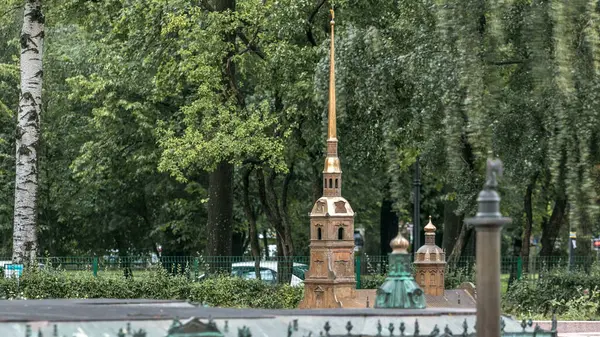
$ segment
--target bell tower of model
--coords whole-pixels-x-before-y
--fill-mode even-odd
[[[331,23],[330,70],[329,93],[328,126],[327,152],[323,174],[323,196],[317,200],[310,214],[310,267],[304,282],[305,286],[304,300],[300,303],[300,308],[334,308],[343,307],[344,299],[350,299],[354,297],[355,286],[354,259],[354,213],[348,201],[341,196],[342,174],[338,152],[338,142],[336,134],[335,66],[334,51],[334,13],[331,9]]]

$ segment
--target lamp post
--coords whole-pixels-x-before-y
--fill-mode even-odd
[[[420,178],[420,166],[419,157],[417,157],[415,163],[414,176],[413,189],[414,193],[413,223],[413,256],[421,246],[420,241],[420,189],[421,185]]]
[[[502,216],[500,212],[500,198],[497,192],[497,177],[502,174],[502,163],[499,159],[493,160],[487,159],[486,182],[478,197],[478,211],[475,217],[464,220],[468,224],[473,225],[476,231],[476,251],[477,273],[476,279],[477,289],[477,316],[476,327],[477,335],[489,337],[499,337],[501,333],[500,321],[501,305],[500,300],[501,296],[500,289],[500,265],[501,231],[503,225],[510,223],[512,219]]]

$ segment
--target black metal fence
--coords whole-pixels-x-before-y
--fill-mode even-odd
[[[280,278],[290,281],[292,285],[301,284],[310,265],[310,256],[280,257],[257,260],[251,256],[221,256],[217,257],[197,256],[141,256],[90,256],[44,257],[38,258],[38,267],[43,268],[53,268],[75,273],[90,273],[95,276],[103,274],[118,274],[142,276],[154,269],[161,268],[171,273],[179,273],[188,275],[192,280],[200,280],[212,271],[216,270],[249,279],[256,278],[257,267],[262,280],[275,283]],[[569,268],[569,259],[565,257],[533,257],[526,259],[514,256],[501,256],[501,272],[503,280],[509,278],[512,273],[512,278],[519,279],[525,277],[532,279],[538,279],[539,275],[549,271]],[[366,280],[386,275],[388,264],[388,256],[373,256],[364,254],[355,256],[355,268],[357,284],[357,288],[362,288],[362,283]],[[475,256],[464,256],[459,259],[447,261],[447,275],[461,275],[465,280],[474,279],[476,264]],[[573,261],[571,268],[589,271],[593,266],[598,265],[598,260],[596,256],[576,256]],[[9,258],[4,258],[0,263],[0,268],[11,263]]]

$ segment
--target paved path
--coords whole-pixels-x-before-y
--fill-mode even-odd
[[[558,321],[557,328],[559,333],[558,337],[600,337],[600,321]],[[550,330],[551,325],[551,321],[541,321],[537,322],[534,322],[539,324],[542,329],[546,330]]]
[[[242,318],[269,318],[277,316],[335,316],[404,317],[420,316],[424,317],[454,315],[466,315],[475,318],[475,309],[465,308],[392,309],[377,309],[371,308],[359,309],[321,309],[301,310],[297,309],[281,310],[257,309],[242,309],[194,306],[184,301],[138,300],[87,299],[83,300],[71,299],[73,300],[0,300],[0,322],[61,321],[115,320],[172,319],[176,317],[223,318],[237,319]]]

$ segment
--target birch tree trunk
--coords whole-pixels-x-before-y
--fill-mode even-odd
[[[37,247],[37,235],[36,231],[38,198],[38,155],[40,132],[40,124],[43,70],[42,65],[44,30],[44,19],[41,0],[25,0],[23,25],[20,38],[21,50],[20,63],[21,89],[17,121],[16,140],[16,168],[13,243],[13,263],[23,263],[26,259],[31,260],[35,259]]]

